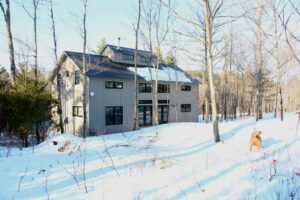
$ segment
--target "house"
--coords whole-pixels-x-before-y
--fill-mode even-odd
[[[59,73],[58,77],[53,73],[51,89],[54,95],[58,96],[57,87],[61,88],[62,107],[65,132],[82,135],[83,125],[83,81],[85,75],[88,85],[87,98],[87,126],[88,130],[103,134],[129,131],[133,130],[134,98],[134,49],[109,45],[102,50],[101,55],[85,54],[87,69],[85,74],[82,73],[83,63],[83,54],[75,52],[65,51],[60,58],[58,67]],[[182,122],[197,122],[199,106],[198,94],[199,82],[175,65],[159,64],[158,81],[158,97],[159,123]],[[154,91],[153,86],[155,78],[154,75],[154,70],[150,61],[150,52],[139,50],[137,61],[138,66],[137,75],[138,97],[138,122],[139,128],[154,125],[154,118],[153,103]],[[157,57],[153,55],[153,63],[157,62]]]

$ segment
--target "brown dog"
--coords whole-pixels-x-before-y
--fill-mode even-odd
[[[254,131],[251,136],[250,141],[250,152],[252,151],[252,147],[255,146],[257,146],[260,152],[261,150],[262,140],[260,136],[262,132],[260,131],[256,131],[256,128],[254,128]]]

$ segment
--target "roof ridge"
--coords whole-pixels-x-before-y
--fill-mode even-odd
[[[134,52],[135,48],[131,48],[122,46],[120,46],[120,49],[124,48],[123,49],[133,50]],[[150,51],[138,49],[138,51],[145,52],[145,53],[149,53],[150,55]],[[118,48],[118,46],[110,44],[105,45],[108,46],[110,46],[116,48]],[[155,55],[154,53],[153,55]]]
[[[107,57],[107,56],[99,54],[89,53],[85,53],[85,55],[92,55],[96,56]],[[71,51],[66,51],[66,50],[63,52],[68,53],[72,53],[83,54],[83,52]]]

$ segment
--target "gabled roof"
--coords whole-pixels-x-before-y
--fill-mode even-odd
[[[134,72],[127,70],[127,68],[119,64],[115,63],[112,62],[108,57],[100,55],[92,54],[85,54],[86,64],[87,68],[86,75],[90,77],[110,78],[123,79],[134,79]],[[83,53],[65,51],[66,56],[68,56],[82,71],[83,67]],[[143,78],[139,76],[137,76],[138,81],[139,80],[143,80]]]
[[[100,54],[102,54],[106,48],[110,48],[111,50],[115,52],[119,52],[125,54],[134,55],[135,51],[135,49],[124,47],[122,47],[118,48],[118,46],[110,45],[106,45],[103,49]],[[137,54],[141,56],[148,57],[148,59],[151,55],[151,53],[149,51],[139,50],[138,49]],[[154,58],[158,57],[154,54],[152,54],[152,57]]]
[[[87,71],[86,70],[86,75],[90,77],[108,78],[121,79],[134,79],[134,67],[132,66],[124,65],[112,62],[108,57],[97,54],[85,54]],[[182,69],[175,65],[159,64],[158,80],[160,81],[175,82],[176,80],[179,82],[199,84],[200,82],[192,77]],[[64,51],[60,59],[59,64],[53,71],[50,80],[53,81],[56,75],[56,74],[66,57],[69,57],[77,67],[81,70],[83,69],[83,53],[67,51]],[[137,80],[141,80],[150,81],[154,80],[154,71],[153,67],[138,67],[137,72]]]

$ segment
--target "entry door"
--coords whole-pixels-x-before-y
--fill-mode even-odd
[[[168,123],[168,107],[169,109],[168,105],[159,105],[158,108],[158,112],[159,124],[161,124]]]
[[[148,106],[139,106],[139,126],[152,126],[152,106],[150,105],[146,105]]]

